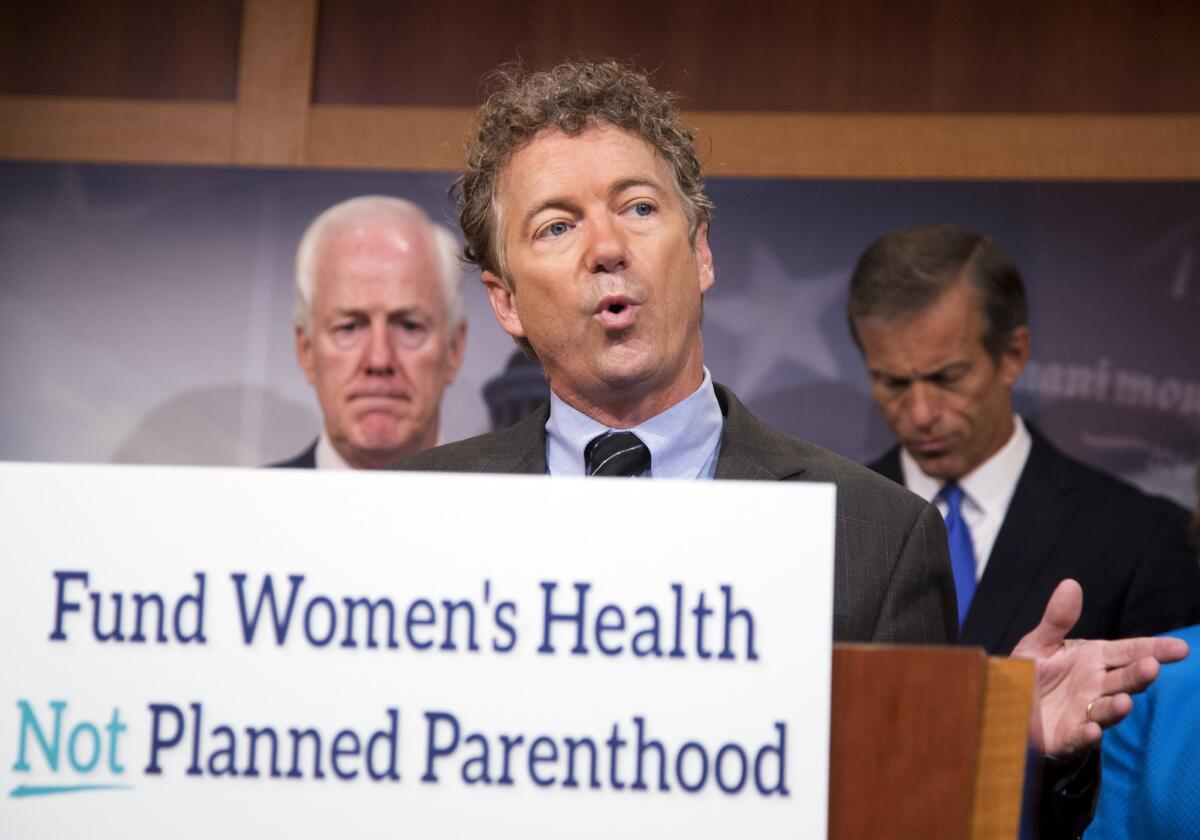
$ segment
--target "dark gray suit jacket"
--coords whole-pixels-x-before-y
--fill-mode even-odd
[[[1187,544],[1187,511],[1167,500],[1147,496],[1126,483],[1064,455],[1031,425],[1032,448],[962,628],[961,643],[982,646],[995,655],[1006,655],[1038,622],[1053,589],[1065,578],[1077,579],[1084,591],[1083,614],[1070,635],[1083,638],[1110,639],[1157,634],[1199,622],[1196,597],[1200,591],[1200,572],[1193,549]],[[898,448],[869,466],[881,474],[902,484]]]
[[[957,637],[957,613],[943,520],[934,506],[850,460],[815,445],[781,433],[757,420],[726,387],[715,385],[725,422],[716,474],[717,479],[832,482],[837,486],[834,591],[834,637],[835,641],[898,643],[947,643]],[[547,472],[545,426],[550,411],[545,407],[509,429],[420,452],[397,465],[402,470],[542,474]]]

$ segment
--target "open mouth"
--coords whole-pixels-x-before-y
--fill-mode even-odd
[[[597,308],[596,317],[607,330],[618,330],[625,329],[632,325],[635,319],[638,305],[626,296],[610,295],[602,299]]]

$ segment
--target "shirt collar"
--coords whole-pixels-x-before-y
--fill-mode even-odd
[[[1013,432],[1004,446],[972,472],[958,481],[968,501],[985,512],[997,510],[1007,504],[1028,458],[1032,443],[1031,437],[1021,417],[1014,414]],[[901,446],[901,468],[905,486],[910,490],[928,501],[932,501],[937,495],[944,483],[941,479],[931,477],[922,472],[915,459]]]
[[[636,434],[651,451],[651,477],[694,479],[700,476],[720,442],[724,421],[708,369],[704,368],[702,382],[692,394],[659,414],[629,430]],[[589,441],[610,429],[567,404],[552,392],[550,399],[550,416],[546,426],[548,471],[555,476],[582,476],[584,472],[584,449]]]
[[[342,457],[332,444],[326,430],[322,429],[315,453],[315,465],[317,469],[337,469],[344,470],[352,468]]]

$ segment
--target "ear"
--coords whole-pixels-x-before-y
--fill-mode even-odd
[[[309,383],[315,386],[315,366],[312,339],[298,324],[295,328],[295,346],[297,359],[304,372]]]
[[[1000,362],[1001,375],[1005,384],[1011,387],[1018,379],[1028,360],[1030,352],[1030,335],[1027,326],[1021,326],[1014,329],[1001,355]]]
[[[715,273],[712,255],[707,238],[708,230],[708,223],[699,226],[695,236],[694,252],[696,256],[699,272],[699,281],[700,293],[705,294],[715,281]]]
[[[467,329],[466,321],[464,319],[450,341],[445,381],[445,385],[450,385],[454,380],[460,367],[464,357]]]
[[[515,293],[504,279],[489,271],[483,270],[481,277],[486,289],[496,318],[502,328],[511,336],[515,338],[525,338],[525,333],[515,303]]]

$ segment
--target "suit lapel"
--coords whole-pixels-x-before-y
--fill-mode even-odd
[[[1031,427],[1033,442],[1029,458],[1022,473],[962,629],[961,642],[969,644],[978,644],[991,649],[998,647],[1050,558],[1056,544],[1078,505],[1070,494],[1072,483],[1070,477],[1059,468],[1057,452]]]
[[[804,461],[794,445],[787,445],[789,440],[782,433],[770,428],[753,416],[727,387],[713,383],[725,422],[715,476],[718,480],[783,480],[795,477],[806,469]]]
[[[549,417],[549,403],[544,403],[528,417],[501,433],[500,445],[490,459],[496,472],[543,475],[547,473],[546,446],[546,434],[545,427]]]

